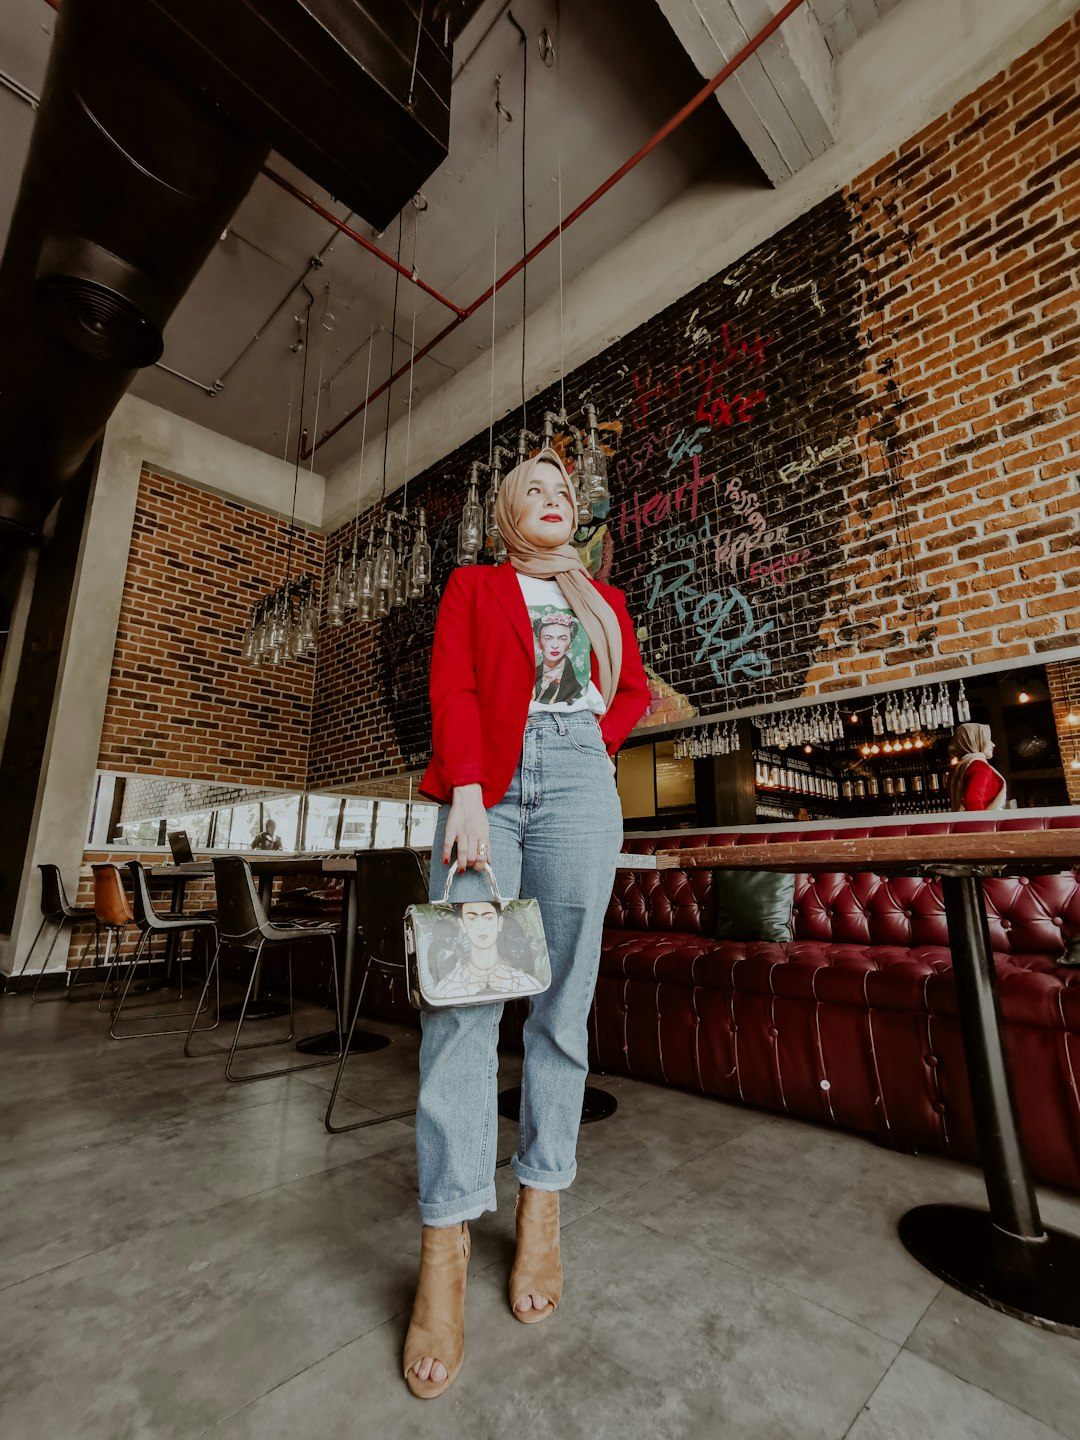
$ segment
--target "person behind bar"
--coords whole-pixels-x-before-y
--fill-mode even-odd
[[[456,865],[454,901],[489,900],[488,880],[476,871],[491,863],[502,896],[539,899],[552,972],[550,989],[532,998],[525,1026],[519,1141],[511,1163],[519,1184],[516,1212],[517,1250],[509,1281],[510,1306],[515,1319],[528,1324],[548,1318],[562,1298],[558,1193],[572,1184],[588,1060],[587,1022],[599,961],[601,932],[623,834],[612,756],[649,704],[649,688],[622,592],[592,580],[570,542],[578,521],[574,488],[558,454],[546,448],[505,476],[495,518],[510,559],[500,566],[467,566],[452,571],[437,613],[430,674],[433,757],[419,789],[441,804],[432,850],[431,899],[440,899],[445,885],[438,862]],[[497,1054],[501,1002],[423,1012],[416,1128],[422,1233],[419,1279],[402,1364],[412,1394],[431,1399],[448,1389],[464,1359],[464,1305],[470,1222],[496,1208]],[[541,632],[557,616],[559,662],[590,682],[571,699],[563,685],[543,686]]]
[[[268,818],[262,829],[252,840],[252,848],[258,850],[282,850],[282,838],[276,835],[276,823],[272,818]]]
[[[1006,802],[1006,783],[1004,777],[989,763],[995,748],[988,725],[969,722],[957,726],[949,745],[949,754],[956,760],[949,776],[949,792],[951,809],[969,811],[1002,808]]]

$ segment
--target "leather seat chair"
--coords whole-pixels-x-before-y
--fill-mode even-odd
[[[94,936],[95,956],[98,956],[100,932],[93,907],[72,906],[69,902],[60,869],[54,864],[38,864],[41,875],[41,922],[20,969],[7,988],[10,993],[17,993],[30,959],[46,926],[53,925],[55,930],[36,977],[32,993],[32,1002],[37,1003],[39,988],[55,946],[65,925],[73,926],[91,921],[95,922]],[[89,938],[83,951],[83,959],[90,942]]]
[[[333,1125],[332,1115],[350,1052],[350,1046],[369,981],[373,974],[383,974],[406,995],[408,990],[403,921],[408,905],[426,903],[428,898],[428,880],[422,859],[416,851],[406,848],[356,851],[358,915],[363,947],[364,973],[324,1120],[328,1133],[339,1133],[407,1118],[415,1114],[415,1109],[338,1126]]]
[[[107,973],[97,1000],[98,1010],[102,1009],[110,980],[115,981],[119,973],[122,949],[128,929],[134,922],[134,915],[123,882],[119,866],[112,862],[103,862],[92,865],[94,892],[93,913],[99,930],[105,933],[105,948],[99,962],[112,974]],[[68,999],[72,998],[82,970],[85,965],[87,947],[86,946],[68,986]]]
[[[208,910],[176,913],[157,912],[150,897],[145,868],[141,861],[129,861],[127,867],[132,878],[133,896],[133,918],[140,932],[140,937],[121,984],[111,1013],[110,1033],[114,1039],[127,1039],[183,1033],[188,1029],[187,1025],[162,1029],[128,1029],[121,1033],[118,1029],[140,958],[145,952],[149,969],[152,953],[152,943],[155,936],[180,939],[186,932],[203,939],[206,959],[211,954],[211,940],[216,941],[216,913]],[[154,1009],[158,1019],[176,1018],[193,1019],[192,1011],[162,1010],[157,1005]],[[183,994],[183,958],[178,961],[180,970],[179,991]],[[213,1029],[219,1023],[217,1017],[212,1024],[199,1029]]]
[[[763,940],[747,935],[724,938],[713,870],[619,870],[603,933],[599,975],[589,1027],[593,1065],[606,1069],[867,1133],[890,1147],[975,1158],[977,1150],[940,882],[922,877],[840,872],[796,874],[789,941]],[[1080,973],[1066,964],[1071,937],[1080,934],[1080,875],[1065,873],[985,878],[983,885],[1004,1025],[1025,1148],[1036,1179],[1080,1191]],[[641,852],[705,844],[774,843],[884,833],[890,835],[1080,828],[1080,816],[1011,817],[992,820],[952,820],[804,831],[782,829],[627,839],[626,850]]]
[[[342,1022],[337,978],[336,945],[338,926],[332,922],[280,925],[271,923],[256,890],[250,865],[242,856],[220,856],[213,859],[217,906],[217,945],[184,1045],[184,1054],[191,1056],[191,1041],[211,984],[219,974],[220,956],[223,946],[252,954],[251,969],[224,1073],[231,1082],[246,1083],[334,1063],[339,1059]],[[317,939],[330,944],[338,1051],[323,1059],[242,1075],[232,1073],[237,1052],[285,1044],[293,1040],[295,1027],[292,946]],[[240,1036],[255,989],[264,952],[275,946],[288,947],[289,1034],[278,1039],[240,1043]]]

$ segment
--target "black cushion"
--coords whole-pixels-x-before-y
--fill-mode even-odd
[[[1080,935],[1077,935],[1069,941],[1066,952],[1057,963],[1063,965],[1071,965],[1080,966]]]
[[[757,940],[783,943],[792,940],[792,915],[795,887],[795,874],[781,872],[761,871],[717,870],[714,878],[717,907],[716,938],[749,941]]]

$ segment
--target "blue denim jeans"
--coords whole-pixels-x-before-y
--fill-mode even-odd
[[[520,1182],[553,1192],[570,1186],[576,1173],[575,1153],[588,1063],[587,1023],[597,976],[603,919],[612,890],[622,835],[622,815],[613,774],[593,713],[530,715],[517,770],[504,798],[489,809],[491,863],[503,898],[536,897],[540,904],[552,970],[551,988],[533,999],[525,1027],[520,1132],[512,1167]],[[497,1046],[502,1003],[423,1012],[419,1094],[416,1122],[420,1210],[425,1225],[452,1226],[496,1208],[494,1177],[497,1154]],[[432,850],[430,897],[441,900],[447,873],[441,859],[448,804],[441,808]],[[471,869],[455,877],[450,899],[460,901],[491,898],[487,878]]]

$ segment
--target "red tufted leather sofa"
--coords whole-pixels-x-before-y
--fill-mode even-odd
[[[790,943],[718,940],[712,870],[619,871],[607,916],[590,1032],[593,1068],[662,1082],[875,1135],[890,1146],[977,1157],[940,886],[935,880],[862,874],[797,874]],[[1080,1190],[1080,971],[1056,965],[1068,939],[1080,932],[1080,880],[1071,873],[984,881],[988,918],[1023,1134],[1034,1175],[1045,1182]],[[641,852],[730,841],[737,844],[852,837],[1080,827],[1080,816],[1069,815],[799,831],[713,832],[627,840],[626,850]]]

